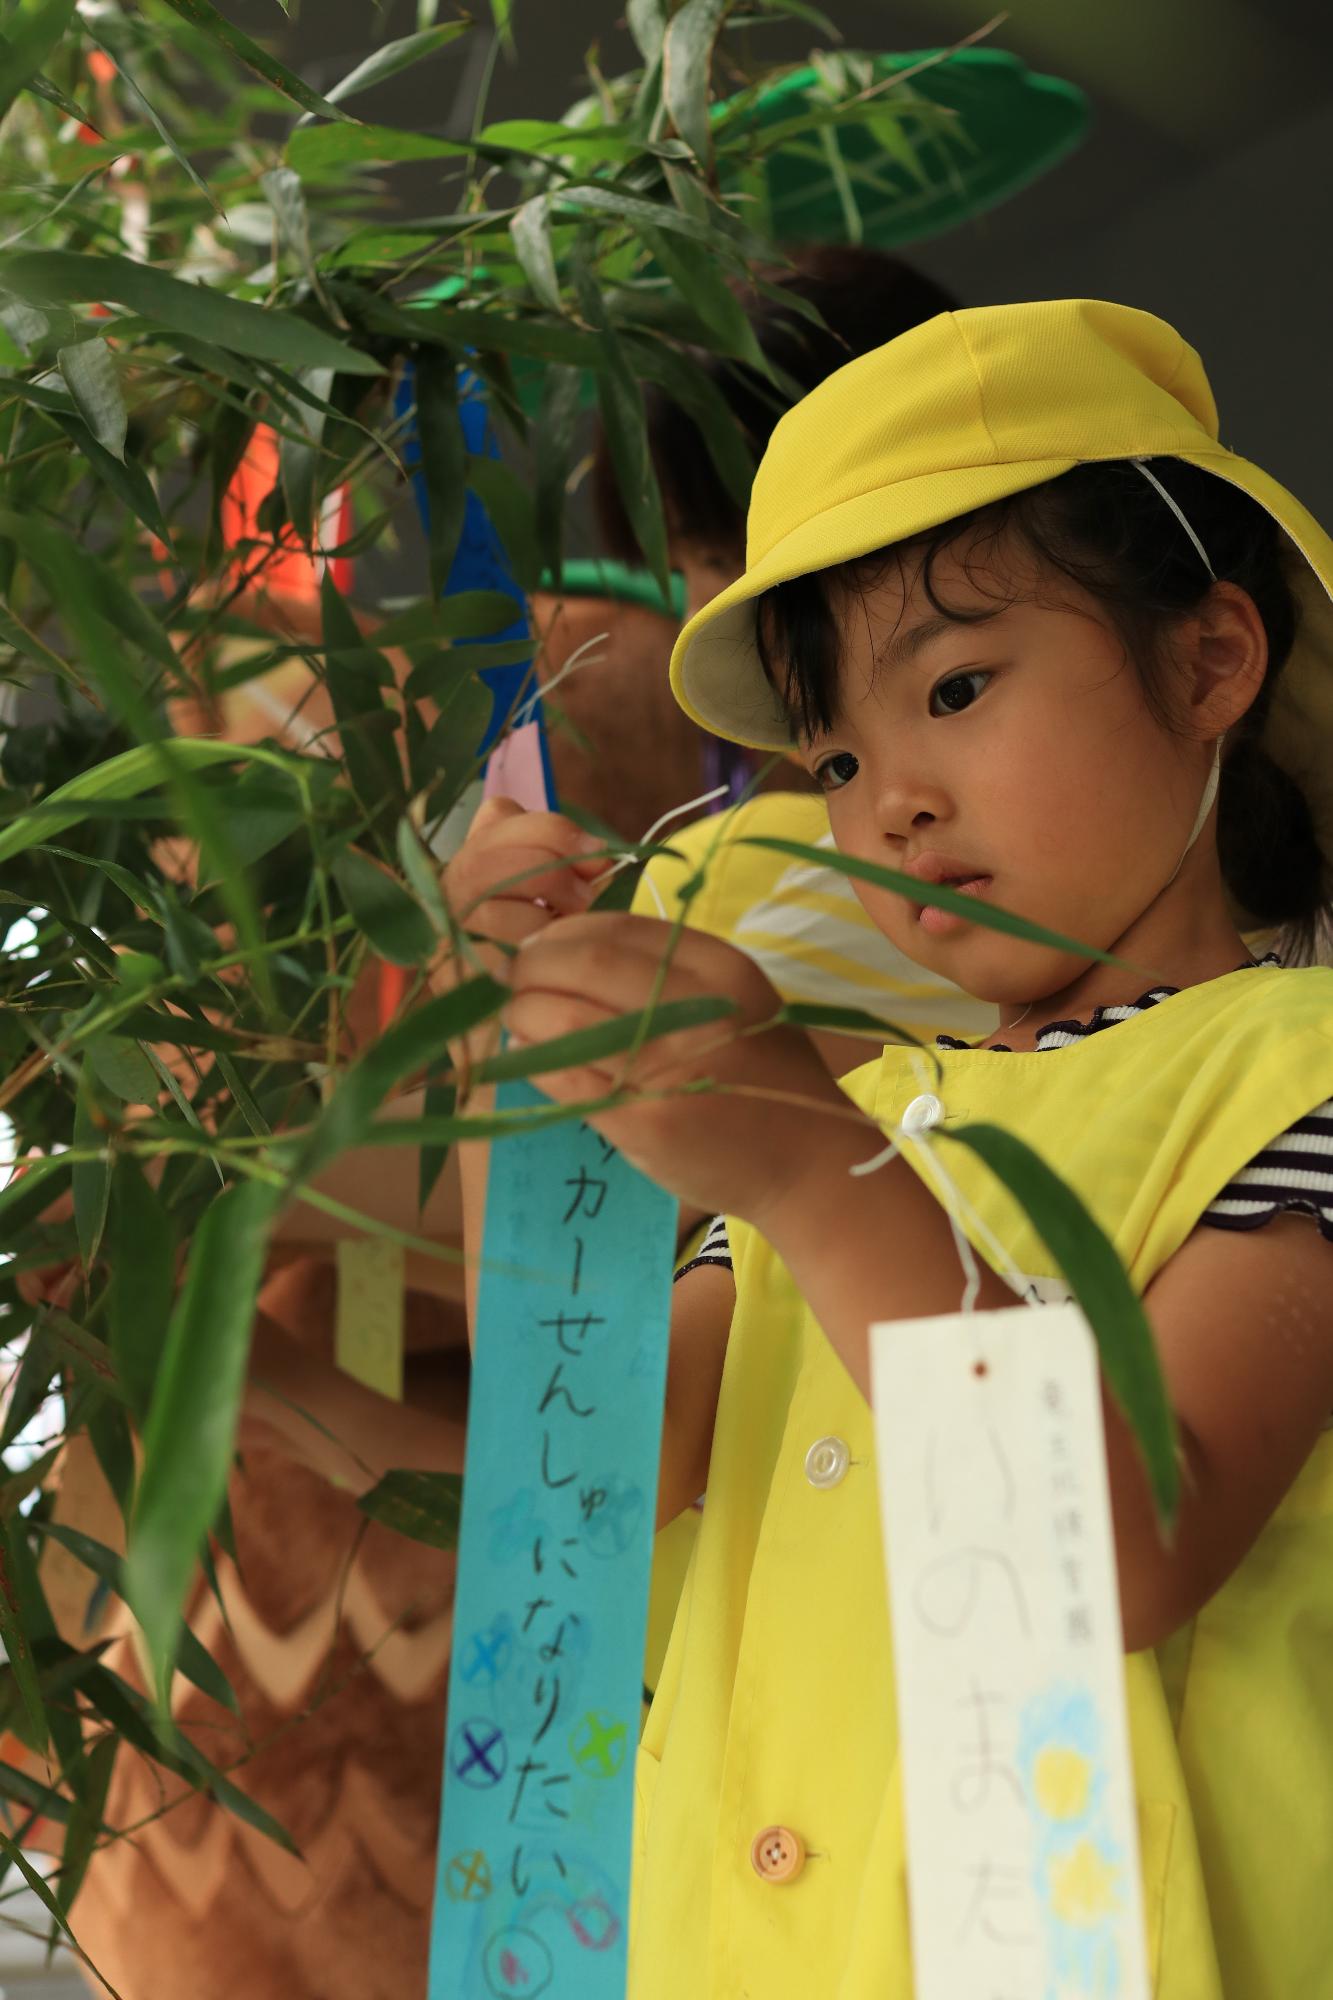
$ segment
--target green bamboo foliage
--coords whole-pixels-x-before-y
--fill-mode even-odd
[[[31,718],[0,732],[0,1132],[25,1171],[0,1183],[0,1316],[16,1370],[0,1441],[0,1723],[42,1760],[38,1777],[0,1765],[4,1859],[29,1875],[12,1839],[35,1813],[66,1828],[65,1860],[43,1895],[58,1927],[99,1844],[113,1746],[124,1741],[280,1842],[286,1834],[167,1721],[162,1699],[176,1667],[225,1703],[231,1691],[181,1621],[188,1587],[220,1537],[256,1291],[272,1221],[284,1200],[321,1201],[312,1177],[354,1143],[409,1145],[420,1157],[423,1200],[456,1138],[512,1131],[516,1116],[457,1117],[445,1040],[496,1013],[503,990],[484,978],[432,999],[426,973],[451,930],[425,840],[470,790],[490,698],[476,676],[513,606],[491,591],[440,601],[470,485],[481,494],[527,583],[560,558],[564,495],[586,445],[586,410],[600,407],[628,510],[656,570],[665,573],[665,533],[644,432],[642,384],[659,383],[700,419],[725,478],[742,494],[752,471],[745,443],[689,348],[759,360],[727,280],[780,257],[753,203],[727,199],[791,133],[749,124],[742,109],[779,71],[747,71],[742,15],[791,13],[823,36],[815,10],[794,0],[630,0],[638,69],[600,78],[566,119],[484,123],[470,142],[363,123],[359,93],[418,62],[446,77],[477,30],[421,4],[418,31],[386,43],[366,6],[367,56],[322,97],[206,0],[108,1],[86,22],[70,0],[34,0],[4,13],[0,48],[0,718],[14,689],[33,691]],[[90,1592],[123,1591],[144,1627],[157,1705],[56,1633],[36,1558],[53,1537],[51,1478],[63,1439],[90,1437],[128,1524],[128,1558],[65,1531]],[[325,584],[317,632],[275,640],[248,587],[285,536],[309,546],[339,489],[351,494],[352,524],[333,556],[393,552],[414,504],[404,462],[409,428],[418,434],[432,523],[416,598],[387,604]],[[1078,1205],[993,1143],[984,1157],[1030,1206],[1086,1302],[1169,1506],[1170,1433],[1147,1332],[1120,1268]],[[297,752],[176,734],[181,705],[203,712],[297,652],[326,691],[340,735]],[[401,1025],[354,1061],[342,1026],[349,987],[373,956],[406,968],[412,1004]],[[394,1474],[363,1503],[367,1513],[440,1546],[456,1532],[457,1485]],[[680,1008],[657,1007],[584,1038],[497,1059],[490,1074],[535,1075],[685,1026]],[[796,137],[872,119],[887,148],[897,101],[850,64],[835,69]],[[276,436],[280,471],[247,541],[225,545],[223,497],[260,424]],[[458,422],[461,367],[482,377],[505,442],[504,463],[469,460]],[[436,178],[430,213],[405,222],[385,195],[402,161],[428,162]],[[395,1089],[426,1076],[425,1117],[382,1117]],[[495,0],[487,31],[522,41],[522,12]],[[34,1306],[27,1275],[55,1269],[64,1281]],[[394,407],[409,362],[418,402],[411,422]],[[688,1022],[720,1018],[721,1004],[690,1002]],[[929,113],[915,102],[901,144]]]

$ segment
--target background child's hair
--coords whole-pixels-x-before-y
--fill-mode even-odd
[[[811,245],[793,248],[791,265],[760,268],[748,288],[734,287],[764,356],[791,385],[785,392],[747,366],[702,349],[689,349],[692,357],[716,383],[758,459],[776,424],[794,402],[846,363],[939,314],[957,309],[958,301],[941,286],[897,257],[865,246]],[[696,423],[658,386],[644,391],[649,446],[670,530],[742,558],[746,515],[721,478]],[[592,495],[603,544],[609,554],[634,565],[644,561],[622,501],[604,433],[599,430],[592,469]],[[813,307],[824,323],[810,317],[803,307]]]
[[[1168,640],[1172,624],[1201,604],[1213,584],[1193,545],[1150,482],[1131,464],[1117,461],[1082,465],[1053,480],[952,520],[919,538],[769,589],[758,605],[758,642],[764,669],[805,734],[829,729],[836,699],[840,612],[846,597],[874,587],[892,566],[919,579],[930,603],[942,614],[969,623],[968,613],[941,600],[932,573],[936,557],[959,544],[969,581],[1006,599],[1022,591],[1021,572],[1003,553],[1025,545],[1046,570],[1067,577],[1101,604],[1126,645],[1156,716],[1168,728],[1175,724]],[[1150,468],[1179,505],[1206,550],[1217,579],[1236,583],[1253,598],[1267,636],[1269,655],[1265,685],[1244,719],[1226,738],[1219,800],[1218,845],[1224,880],[1233,900],[1259,928],[1280,927],[1285,957],[1311,958],[1329,924],[1329,883],[1333,860],[1321,852],[1310,808],[1298,785],[1260,746],[1278,676],[1291,652],[1298,616],[1281,532],[1264,507],[1226,481],[1174,458],[1157,458]]]

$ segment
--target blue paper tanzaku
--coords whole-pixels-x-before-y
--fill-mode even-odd
[[[664,1393],[677,1205],[588,1128],[576,1122],[508,1138],[492,1147],[472,1380],[428,2000],[624,2000],[634,1777]],[[446,590],[501,589],[515,598],[514,638],[529,635],[528,616],[501,543],[475,494],[468,494],[466,523]],[[495,697],[483,755],[522,699],[524,720],[542,715],[525,697],[526,665],[482,672]],[[497,453],[480,383],[463,372],[459,416],[472,454]],[[544,1102],[531,1086],[511,1083],[498,1092],[505,1109]],[[542,759],[549,803],[555,802],[543,732]]]
[[[510,1995],[558,2000],[624,2000],[633,1791],[666,1361],[676,1204],[588,1127],[575,1123],[505,1139],[492,1152],[469,1425],[429,2000],[488,2000]],[[507,1107],[543,1103],[537,1091],[518,1083],[500,1092]]]

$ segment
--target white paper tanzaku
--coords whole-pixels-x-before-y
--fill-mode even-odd
[[[894,1643],[916,2000],[1149,2000],[1134,1794],[1125,1705],[1122,1641],[1095,1344],[1082,1312],[1067,1303],[879,1324],[872,1328],[875,1430]]]

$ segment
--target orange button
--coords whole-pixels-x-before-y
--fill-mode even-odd
[[[758,1834],[752,1844],[751,1853],[752,1866],[762,1879],[773,1884],[784,1884],[795,1879],[802,1872],[806,1858],[805,1845],[796,1833],[784,1826],[770,1826]]]

